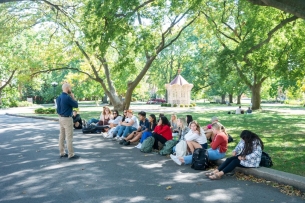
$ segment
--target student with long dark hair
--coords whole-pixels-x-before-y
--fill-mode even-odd
[[[262,140],[260,139],[258,135],[248,130],[243,130],[245,131],[242,131],[240,136],[241,140],[240,141],[233,151],[233,156],[229,158],[225,159],[227,160],[221,164],[217,169],[212,172],[209,172],[205,174],[212,180],[219,179],[225,174],[232,171],[235,167],[239,167],[250,168],[259,167],[260,162],[261,160],[262,150],[264,149],[264,145]]]
[[[156,126],[157,126],[156,117],[154,114],[151,114],[148,119],[149,121],[149,128],[146,128],[148,129],[144,132],[143,133],[141,138],[140,141],[137,146],[135,146],[136,148],[141,149],[142,144],[145,139],[150,136],[152,136],[152,134]]]
[[[191,127],[189,125],[193,120],[193,119],[192,115],[186,115],[186,119],[188,127]]]
[[[155,141],[153,147],[153,149],[158,150],[158,141],[160,141],[163,145],[166,141],[171,140],[172,140],[172,133],[170,127],[170,123],[166,117],[165,116],[161,116],[159,120],[158,125],[155,127],[154,132],[152,135],[154,137]]]

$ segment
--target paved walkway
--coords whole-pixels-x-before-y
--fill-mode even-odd
[[[124,147],[115,142],[102,138],[99,134],[87,135],[83,134],[79,131],[75,131],[74,146],[76,153],[82,157],[80,159],[71,161],[58,156],[58,122],[38,119],[15,117],[0,115],[0,202],[40,202],[73,202],[77,203],[84,202],[103,202],[107,203],[126,202],[164,202],[166,198],[172,199],[172,202],[209,202],[218,203],[245,202],[249,203],[266,202],[289,202],[300,203],[305,201],[299,198],[284,195],[277,189],[264,184],[238,180],[233,176],[226,176],[222,180],[212,181],[206,178],[203,171],[196,171],[187,166],[178,166],[168,158],[155,154],[144,154],[132,146]]]

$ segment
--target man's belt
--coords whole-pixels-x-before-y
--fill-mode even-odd
[[[59,116],[62,117],[71,117],[73,116],[61,115]]]

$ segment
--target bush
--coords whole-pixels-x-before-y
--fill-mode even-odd
[[[174,103],[173,107],[177,107],[179,105],[175,104]]]
[[[167,104],[167,107],[171,107],[171,104]]]
[[[167,105],[166,103],[161,103],[161,107],[163,107]]]
[[[17,106],[20,107],[26,107],[33,106],[33,103],[26,101],[20,101],[22,102],[17,102]]]
[[[55,114],[56,111],[55,108],[37,108],[39,109],[35,109],[35,113],[38,114]]]
[[[133,102],[137,101],[138,100],[134,97],[132,97],[131,100]]]
[[[18,107],[17,103],[18,102],[14,100],[10,100],[9,108],[10,107]]]
[[[192,106],[195,107],[196,105],[196,103],[192,103]]]
[[[189,105],[187,104],[185,104],[185,107],[189,107]]]
[[[182,104],[180,104],[180,107],[184,107],[184,105]]]

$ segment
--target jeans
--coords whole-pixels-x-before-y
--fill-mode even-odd
[[[89,125],[92,123],[98,123],[100,121],[97,119],[93,118],[91,119],[86,123]]]
[[[221,153],[220,154],[219,149],[214,150],[211,148],[208,149],[209,160],[216,160],[224,158],[226,153]]]
[[[231,172],[236,167],[241,167],[246,168],[240,164],[240,159],[239,161],[238,156],[232,156],[234,157],[227,158],[218,168],[219,171],[223,171],[225,173]]]
[[[124,133],[123,131],[122,137],[126,138],[128,135],[129,134],[132,132],[137,130],[137,128],[130,126],[125,126]]]
[[[140,140],[140,143],[144,143],[143,142],[147,137],[152,136],[152,132],[148,131],[145,131],[145,133],[144,131]]]
[[[117,135],[115,136],[121,137],[126,127],[127,126],[118,126],[116,130],[117,132],[116,134],[114,131],[114,136]]]
[[[192,162],[192,155],[188,155],[183,157],[184,161],[184,164],[187,165],[191,164]],[[203,147],[201,148],[207,149],[207,143],[200,145]]]

